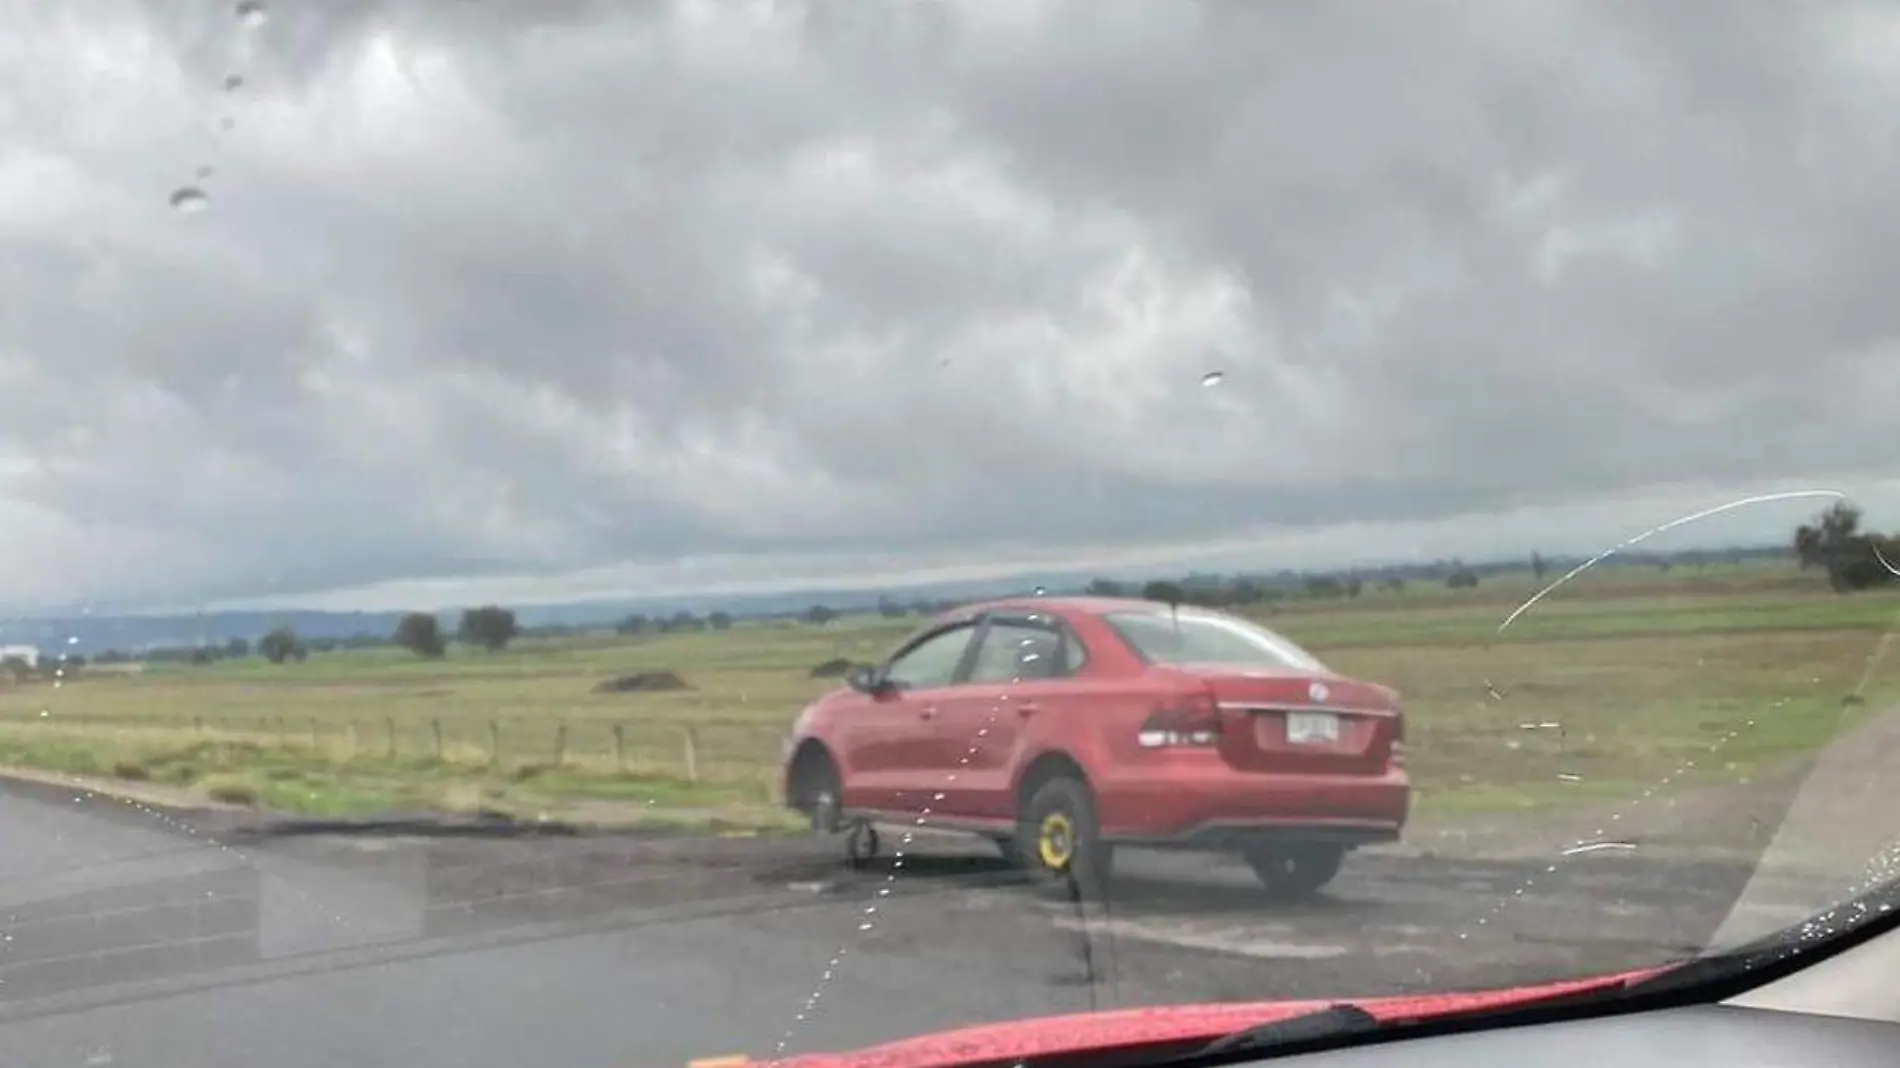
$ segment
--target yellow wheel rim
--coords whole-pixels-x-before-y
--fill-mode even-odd
[[[1052,870],[1061,870],[1067,867],[1073,856],[1075,844],[1073,823],[1065,813],[1053,812],[1044,817],[1038,831],[1038,855],[1044,866]]]

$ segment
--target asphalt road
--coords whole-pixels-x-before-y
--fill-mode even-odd
[[[1651,963],[1699,948],[1729,913],[1750,873],[1746,864],[1671,859],[1634,848],[1508,861],[1358,854],[1322,900],[1294,907],[1264,904],[1245,868],[1216,858],[1127,853],[1110,902],[1091,910],[1020,884],[984,844],[922,840],[902,860],[849,870],[836,843],[807,840],[612,838],[413,839],[312,837],[230,840],[151,810],[67,790],[0,790],[0,1063],[55,1066],[487,1066],[679,1065],[694,1057],[847,1047],[965,1023],[1155,1002],[1374,994],[1498,985]],[[1791,923],[1813,906],[1799,893],[1750,907]]]

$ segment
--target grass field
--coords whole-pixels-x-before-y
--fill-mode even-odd
[[[85,674],[61,686],[28,683],[0,692],[0,764],[153,783],[213,799],[299,812],[336,814],[446,807],[617,821],[670,820],[764,828],[788,823],[773,799],[780,739],[800,705],[833,684],[807,677],[812,665],[834,657],[874,659],[917,622],[862,617],[826,626],[743,624],[728,632],[524,643],[496,656],[457,648],[447,660],[425,661],[396,650],[329,654],[277,667],[258,660],[151,669],[140,675]],[[1344,672],[1396,685],[1406,697],[1409,764],[1420,790],[1420,811],[1452,814],[1632,795],[1659,782],[1727,781],[1822,743],[1853,717],[1900,693],[1900,674],[1880,657],[1900,599],[1880,592],[1842,598],[1788,570],[1711,570],[1712,576],[1611,575],[1568,587],[1499,635],[1498,623],[1531,586],[1503,580],[1451,597],[1443,589],[1341,602],[1294,602],[1258,614]],[[671,693],[599,694],[592,687],[607,677],[652,669],[678,672],[693,689]]]

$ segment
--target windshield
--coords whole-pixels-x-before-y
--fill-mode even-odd
[[[1900,19],[1862,3],[1268,3],[1263,0],[14,0],[0,16],[0,1064],[143,1068],[351,1064],[531,1068],[782,1058],[1081,1012],[1485,990],[1672,965],[1777,932],[1818,947],[1878,912],[1843,903],[1894,878],[1900,838],[1900,482],[1889,459],[1900,396],[1893,220],[1900,219]]]
[[[1103,618],[1115,629],[1116,633],[1150,663],[1191,664],[1198,663],[1248,665],[1323,673],[1327,669],[1315,658],[1286,639],[1262,627],[1234,617],[1178,610],[1163,614],[1151,611],[1106,613]]]

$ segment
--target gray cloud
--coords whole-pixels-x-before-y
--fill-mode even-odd
[[[956,553],[1234,538],[1259,525],[1441,519],[1657,486],[1885,478],[1885,428],[1900,391],[1894,340],[1896,20],[1868,4],[1564,4],[1380,6],[1219,3],[367,3],[276,6],[265,27],[244,32],[221,6],[118,3],[24,5],[0,17],[0,519],[19,548],[0,575],[23,598],[222,598],[397,581],[820,552],[919,561]],[[165,200],[203,164],[211,208],[181,216]]]

